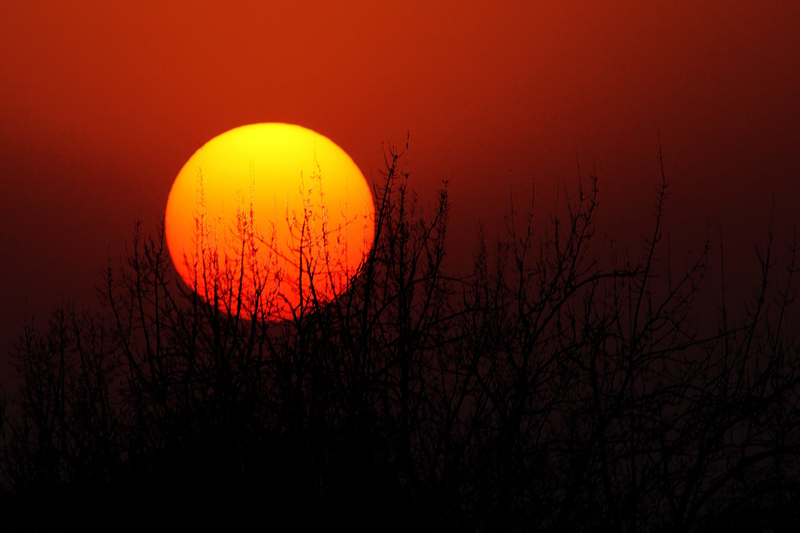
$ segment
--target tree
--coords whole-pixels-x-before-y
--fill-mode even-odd
[[[288,321],[270,322],[269,265],[245,260],[247,247],[270,246],[243,208],[234,236],[237,253],[224,257],[200,229],[198,241],[204,253],[196,266],[207,290],[203,298],[175,278],[162,232],[145,238],[138,222],[122,265],[109,267],[98,293],[103,309],[91,315],[64,303],[41,330],[28,324],[14,350],[19,385],[0,406],[1,462],[6,529],[57,529],[69,523],[100,528],[119,521],[144,523],[157,514],[204,524],[215,520],[253,529],[285,519],[310,526],[341,522],[351,527],[458,531],[778,531],[795,523],[800,495],[799,343],[792,315],[794,248],[786,272],[776,272],[771,232],[761,255],[762,279],[754,300],[737,317],[724,288],[724,270],[712,264],[711,241],[680,270],[672,264],[662,219],[668,181],[661,173],[652,231],[637,251],[620,247],[597,235],[598,191],[594,173],[539,235],[531,210],[522,216],[511,206],[506,240],[490,246],[481,238],[470,275],[453,275],[447,266],[448,183],[431,209],[421,208],[403,167],[404,151],[388,150],[382,183],[376,186],[375,248],[349,284],[336,283],[337,297],[329,301],[315,297],[314,285]],[[697,320],[714,308],[699,290],[713,274],[723,280],[717,323]],[[253,292],[230,290],[244,277],[260,281]],[[324,246],[305,247],[300,224],[299,246],[318,252],[307,261],[325,261]]]

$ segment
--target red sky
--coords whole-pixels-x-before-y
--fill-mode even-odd
[[[91,306],[109,248],[115,261],[123,250],[138,214],[150,232],[163,215],[171,182],[190,155],[211,137],[242,124],[277,121],[300,124],[324,134],[347,151],[367,176],[377,176],[383,161],[381,143],[411,135],[410,167],[413,183],[427,203],[450,167],[453,262],[470,257],[480,220],[491,237],[501,230],[511,184],[521,197],[536,178],[538,207],[545,213],[552,206],[556,179],[574,184],[577,154],[583,168],[601,167],[601,222],[606,230],[633,241],[652,213],[653,190],[658,179],[658,132],[671,191],[667,222],[681,253],[702,245],[707,221],[723,228],[729,258],[752,262],[754,243],[764,238],[774,197],[779,238],[790,238],[800,195],[800,3],[793,1],[540,1],[266,2],[211,2],[194,0],[162,2],[7,2],[0,18],[0,251],[0,378],[8,371],[5,355],[28,313],[42,323],[51,309],[67,297]]]

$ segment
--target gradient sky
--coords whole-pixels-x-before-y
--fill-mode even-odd
[[[511,185],[519,198],[528,193],[534,176],[541,213],[553,207],[556,179],[574,185],[578,158],[584,170],[600,166],[601,221],[603,230],[633,242],[652,214],[653,192],[658,179],[658,132],[672,192],[666,221],[679,255],[703,245],[707,221],[724,231],[727,254],[736,261],[753,262],[753,243],[764,240],[774,197],[778,238],[791,238],[800,193],[800,1],[460,1],[244,2],[6,1],[0,21],[0,292],[0,378],[9,372],[5,354],[21,330],[25,312],[41,325],[52,308],[68,297],[90,307],[108,254],[117,261],[130,237],[137,215],[151,233],[163,215],[170,186],[182,165],[206,140],[233,127],[256,122],[290,122],[319,131],[347,150],[366,176],[377,176],[383,165],[382,143],[403,142],[410,130],[412,183],[427,203],[449,171],[452,202],[452,262],[461,263],[473,253],[479,221],[491,238],[502,230]]]

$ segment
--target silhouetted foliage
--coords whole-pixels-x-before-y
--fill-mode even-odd
[[[789,317],[793,298],[794,248],[786,271],[776,273],[772,234],[759,256],[762,277],[753,301],[731,309],[724,283],[717,307],[699,301],[701,282],[711,273],[721,277],[722,270],[709,265],[710,239],[703,251],[677,268],[669,257],[661,221],[667,186],[662,174],[651,232],[637,252],[596,236],[597,191],[595,175],[553,216],[542,237],[534,231],[533,213],[509,213],[508,239],[490,247],[481,239],[470,275],[453,275],[446,263],[448,211],[447,183],[433,208],[422,209],[408,183],[400,152],[390,150],[383,182],[376,189],[375,248],[350,286],[329,303],[310,297],[288,321],[270,322],[268,284],[251,293],[226,294],[229,276],[268,280],[264,266],[232,260],[233,272],[215,267],[201,273],[220,281],[208,300],[227,298],[230,315],[205,302],[175,277],[163,235],[143,237],[139,223],[121,266],[109,266],[99,293],[102,310],[87,314],[66,303],[40,329],[27,326],[13,352],[19,384],[0,398],[2,521],[5,530],[61,530],[73,526],[107,529],[166,520],[182,527],[217,523],[248,530],[340,524],[349,529],[464,531],[676,532],[788,531],[800,521],[800,359],[796,325]],[[242,217],[242,247],[262,245]]]

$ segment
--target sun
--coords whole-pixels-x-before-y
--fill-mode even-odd
[[[207,302],[228,313],[277,320],[290,318],[331,300],[345,290],[370,251],[374,236],[374,205],[370,189],[362,173],[346,152],[326,137],[301,126],[279,123],[261,123],[239,127],[214,137],[193,154],[177,175],[168,198],[165,217],[166,238],[172,260],[183,281]]]

